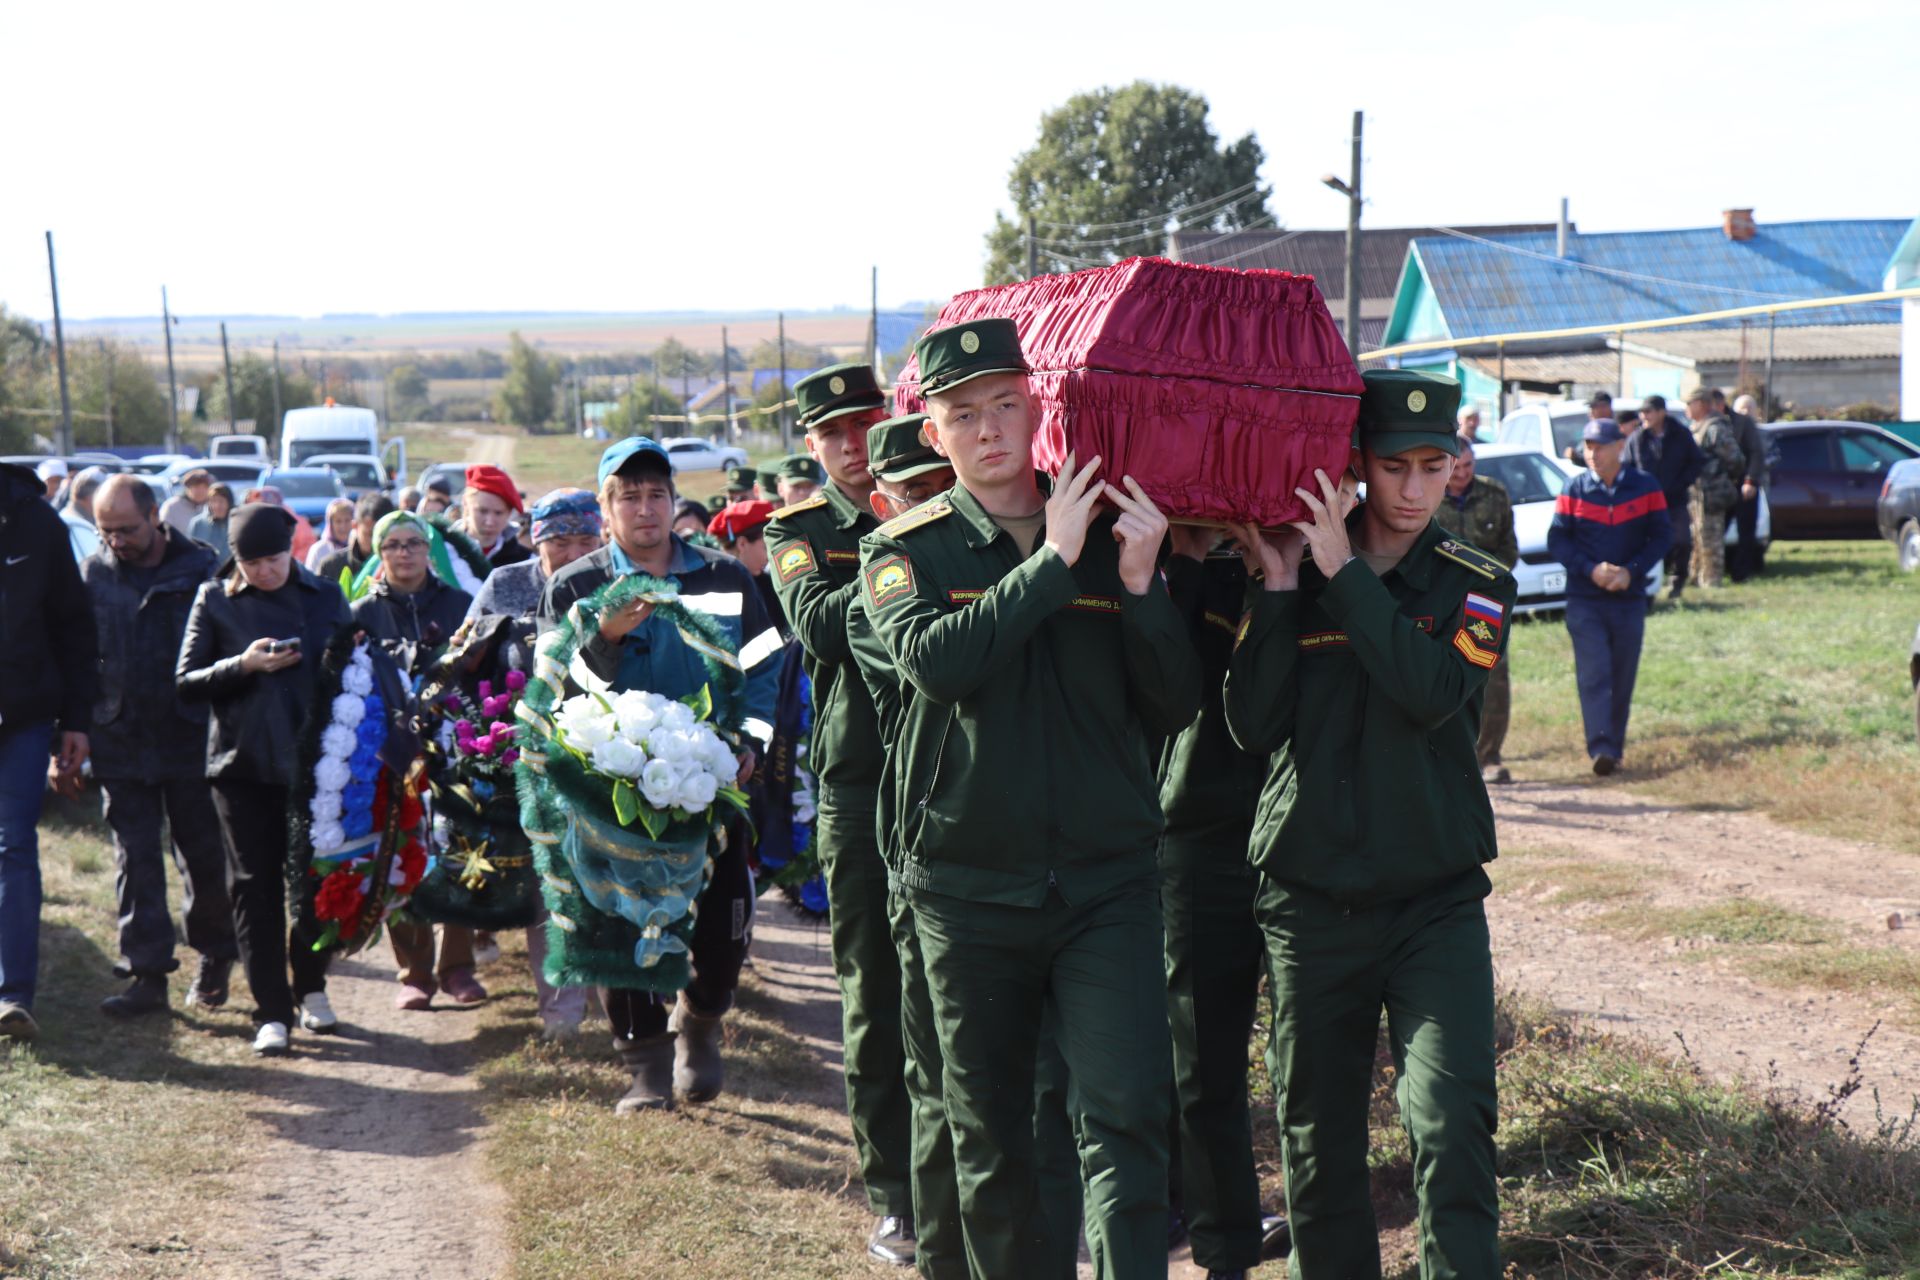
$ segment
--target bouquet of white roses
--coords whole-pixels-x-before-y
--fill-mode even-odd
[[[652,838],[689,820],[708,820],[717,801],[745,811],[748,800],[735,784],[739,767],[733,752],[706,718],[709,710],[705,691],[684,703],[650,692],[631,690],[609,696],[588,692],[566,699],[554,712],[555,741],[578,757],[590,772],[607,781],[615,814],[623,826],[638,822]]]

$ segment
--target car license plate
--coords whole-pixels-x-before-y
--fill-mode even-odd
[[[1566,576],[1565,571],[1551,572],[1542,575],[1542,591],[1549,594],[1564,593],[1566,586]]]

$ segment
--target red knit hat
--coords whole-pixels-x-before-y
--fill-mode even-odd
[[[517,488],[504,470],[489,464],[474,464],[465,469],[465,483],[468,488],[491,494],[499,498],[516,512],[524,512],[524,504]]]
[[[762,500],[751,500],[732,503],[720,510],[709,521],[708,532],[718,538],[731,541],[736,539],[742,534],[769,522],[775,513],[774,503]]]

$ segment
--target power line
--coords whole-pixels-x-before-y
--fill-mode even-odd
[[[1165,219],[1136,233],[1101,240],[1034,238],[1034,242],[1043,248],[1072,250],[1117,247],[1160,237],[1168,233],[1186,230],[1220,215],[1223,211],[1223,206],[1199,212],[1199,216]]]
[[[1133,227],[1144,227],[1157,223],[1163,226],[1166,222],[1198,211],[1207,207],[1226,203],[1255,189],[1259,183],[1257,179],[1217,196],[1159,214],[1111,223],[1084,224],[1051,222],[1035,220],[1036,227],[1057,231],[1079,232],[1118,231]]]

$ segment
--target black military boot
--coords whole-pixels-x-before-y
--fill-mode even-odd
[[[214,1009],[222,1007],[228,999],[233,961],[201,955],[197,975],[185,998],[187,1006]]]
[[[658,1036],[623,1044],[618,1051],[622,1062],[632,1075],[631,1087],[616,1104],[615,1111],[618,1116],[648,1110],[672,1110],[675,1033],[667,1032]]]
[[[115,1017],[132,1017],[168,1009],[168,982],[164,975],[135,975],[126,990],[103,999],[100,1006],[102,1012]]]
[[[869,1238],[867,1249],[868,1255],[895,1266],[909,1267],[914,1265],[917,1246],[914,1224],[911,1218],[894,1215],[879,1218]]]

